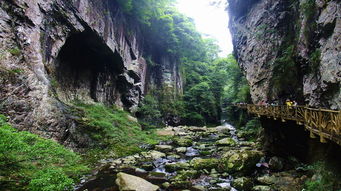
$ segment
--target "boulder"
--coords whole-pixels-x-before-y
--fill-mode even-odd
[[[193,143],[192,139],[180,137],[181,138],[178,138],[174,139],[175,144],[181,147],[187,147],[192,146],[192,142]]]
[[[252,191],[272,191],[274,190],[270,188],[272,187],[260,185],[256,185],[258,186],[254,186],[252,189]]]
[[[175,163],[169,163],[165,164],[165,168],[168,172],[172,172],[180,170],[185,170],[190,168],[190,165],[188,163],[184,162],[179,162]]]
[[[166,157],[166,154],[158,151],[152,150],[153,151],[143,152],[140,154],[146,159],[151,160],[155,160],[159,158],[163,158]]]
[[[224,169],[221,169],[231,173],[249,174],[252,173],[263,154],[262,152],[254,150],[232,150],[223,154],[221,161],[222,161],[222,165],[219,165]]]
[[[187,148],[185,147],[179,147],[174,150],[178,153],[186,153],[187,152]]]
[[[168,152],[172,151],[173,147],[170,145],[155,145],[155,150],[163,152]]]
[[[247,191],[251,190],[252,186],[253,186],[253,182],[252,181],[250,178],[243,177],[235,179],[232,183],[232,186],[238,190],[243,191]]]
[[[275,170],[273,171],[278,171],[282,170],[284,165],[283,166],[283,162],[284,164],[283,159],[280,158],[275,156],[276,157],[272,157],[269,161],[269,165],[270,169]]]
[[[159,186],[157,186],[139,177],[138,177],[121,172],[117,174],[116,184],[119,186],[119,190],[122,191],[155,191],[159,189]]]
[[[234,146],[236,145],[236,141],[231,138],[226,138],[216,141],[216,145],[221,146]]]
[[[191,160],[190,164],[192,165],[194,169],[200,170],[203,169],[213,169],[218,167],[219,161],[218,159],[214,158],[203,159],[199,158],[194,158],[196,159]]]

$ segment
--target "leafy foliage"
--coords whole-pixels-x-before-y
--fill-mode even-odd
[[[0,181],[1,187],[13,190],[19,186],[17,184],[24,186],[28,184],[28,188],[31,190],[43,191],[44,190],[52,190],[61,191],[70,189],[74,180],[78,178],[89,169],[81,162],[81,157],[75,153],[67,149],[53,141],[41,138],[34,134],[25,131],[19,132],[6,123],[4,115],[0,115],[0,175],[4,177],[7,180]]]
[[[228,121],[232,122],[235,126],[239,127],[245,124],[248,117],[246,112],[231,105],[231,104],[240,103],[240,102],[245,103],[249,103],[251,100],[250,93],[250,89],[246,79],[240,69],[237,62],[232,55],[229,55],[227,59],[227,76],[226,85],[223,90],[222,101],[224,104],[225,111]]]
[[[308,169],[314,176],[310,179],[305,182],[305,190],[308,191],[318,191],[333,190],[337,190],[341,189],[341,185],[339,181],[341,177],[338,175],[329,170],[328,169],[325,163],[324,163],[320,161],[318,162],[317,162],[312,165],[308,166]]]

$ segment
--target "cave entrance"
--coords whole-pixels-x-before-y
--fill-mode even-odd
[[[80,100],[85,101],[93,101],[114,104],[120,97],[120,88],[118,85],[119,75],[124,72],[124,66],[122,58],[117,51],[113,52],[97,34],[90,30],[85,30],[84,32],[73,34],[67,39],[65,44],[61,49],[57,57],[55,64],[56,73],[55,78],[57,86],[57,93],[60,99],[64,101]]]

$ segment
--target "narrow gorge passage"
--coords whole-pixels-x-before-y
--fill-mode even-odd
[[[0,191],[234,191],[341,191],[341,4],[339,0],[35,0],[0,0]]]

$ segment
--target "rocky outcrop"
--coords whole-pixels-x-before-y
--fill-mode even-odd
[[[230,27],[233,38],[234,53],[241,67],[244,71],[251,87],[252,102],[256,103],[262,100],[270,102],[277,100],[282,101],[288,98],[299,100],[299,104],[308,104],[311,106],[337,109],[341,109],[341,17],[340,19],[341,7],[340,2],[336,0],[325,1],[315,0],[285,1],[287,0],[250,0],[246,1],[236,0],[229,0]]]
[[[72,146],[76,146],[74,138],[69,138],[76,130],[77,124],[70,113],[69,105],[77,100],[88,103],[99,102],[107,104],[113,104],[129,110],[134,111],[149,86],[164,86],[171,87],[173,92],[178,93],[182,91],[182,83],[176,58],[170,58],[165,52],[161,58],[159,53],[148,52],[144,51],[144,42],[139,29],[136,25],[127,20],[115,1],[83,0],[68,0],[38,1],[22,0],[14,1],[6,0],[0,2],[0,108],[1,112],[10,116],[10,122],[19,129],[26,130],[58,140]],[[151,57],[160,68],[149,67],[145,57]]]

